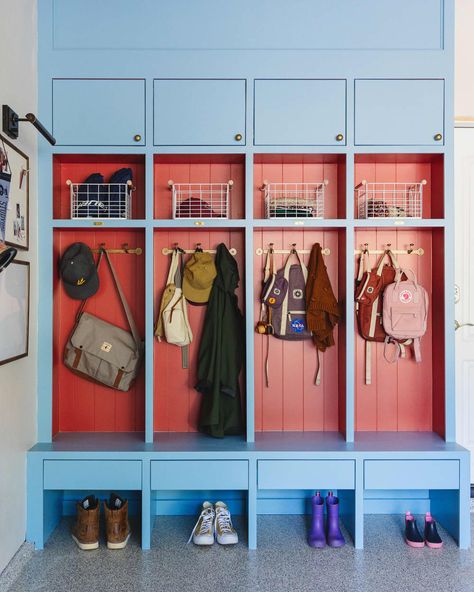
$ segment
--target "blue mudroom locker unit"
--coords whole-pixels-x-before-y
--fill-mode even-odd
[[[74,501],[90,492],[125,492],[140,520],[142,549],[150,549],[153,527],[159,534],[161,514],[195,514],[202,499],[220,497],[247,520],[249,549],[258,548],[257,515],[304,513],[313,491],[338,491],[343,522],[356,548],[364,547],[364,517],[369,514],[431,511],[462,548],[470,547],[469,496],[469,452],[456,444],[454,364],[453,141],[454,0],[305,0],[293,1],[143,0],[44,0],[39,3],[39,117],[58,140],[55,147],[39,144],[39,277],[38,442],[28,453],[28,540],[41,550],[63,515],[72,514]],[[245,315],[245,360],[242,382],[246,435],[215,439],[197,432],[196,417],[200,395],[193,390],[202,313],[193,308],[189,369],[182,369],[180,348],[155,340],[154,329],[172,248],[214,250],[221,241],[234,250],[240,273],[239,304]],[[135,386],[126,394],[84,381],[64,367],[61,355],[78,307],[65,296],[57,273],[57,262],[66,247],[77,241],[109,249],[145,342],[145,362]],[[263,379],[266,337],[256,333],[263,266],[269,244],[286,253],[294,245],[305,253],[315,241],[324,247],[328,270],[343,313],[334,348],[321,356],[322,384],[314,385],[315,356],[310,344],[270,341],[270,386]],[[354,283],[361,249],[368,248],[373,258],[390,245],[403,265],[414,268],[430,296],[430,314],[419,365],[410,356],[392,365],[384,360],[382,343],[371,349],[372,381],[365,381],[365,347],[355,324]],[[106,177],[121,167],[132,168],[134,181],[129,212],[116,218],[74,216],[73,187],[98,171]],[[418,210],[371,216],[360,207],[363,191],[376,184],[417,185],[424,189]],[[324,206],[319,215],[274,217],[266,201],[278,184],[317,185]],[[215,184],[224,185],[222,210],[182,216],[176,206],[180,187]],[[104,289],[90,309],[115,324],[124,322],[105,274]]]

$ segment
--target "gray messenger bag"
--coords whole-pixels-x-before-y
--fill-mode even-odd
[[[84,378],[103,385],[122,391],[128,391],[136,379],[143,357],[144,345],[140,337],[129,307],[114,269],[107,252],[101,249],[97,264],[97,270],[104,254],[108,264],[130,328],[130,332],[118,327],[84,311],[87,300],[82,301],[76,317],[76,323],[69,337],[64,354],[64,363],[71,371]]]

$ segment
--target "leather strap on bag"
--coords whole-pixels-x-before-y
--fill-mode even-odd
[[[275,274],[274,267],[274,251],[272,247],[270,247],[267,252],[267,253],[264,271],[264,286],[270,277]],[[269,365],[270,343],[270,335],[267,331],[266,336],[266,346],[265,369],[265,379],[266,387],[269,387]],[[267,307],[266,316],[266,321],[270,326],[272,323],[272,311],[271,307]],[[265,305],[262,300],[261,307],[261,316],[260,320],[263,321],[265,316]]]
[[[99,254],[96,267],[98,273],[102,258],[103,253],[104,254],[110,270],[114,283],[115,287],[120,299],[130,330],[137,347],[137,351],[139,350],[141,342],[140,336],[129,306],[122,289],[121,285],[106,249],[101,248]],[[81,303],[76,316],[76,323],[84,311],[88,299],[84,299]]]

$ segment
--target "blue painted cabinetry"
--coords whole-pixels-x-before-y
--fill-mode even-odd
[[[55,257],[42,257],[39,263],[40,283],[38,390],[38,443],[28,454],[28,539],[41,548],[71,502],[67,492],[97,491],[103,498],[113,489],[132,491],[141,506],[142,547],[150,547],[152,525],[159,508],[197,511],[201,499],[221,491],[247,508],[249,548],[257,547],[257,513],[304,511],[312,490],[338,490],[343,520],[357,548],[363,547],[364,512],[376,507],[395,514],[415,491],[415,508],[431,509],[462,548],[470,545],[468,452],[455,444],[454,342],[450,288],[453,283],[452,238],[453,136],[449,123],[453,107],[453,0],[303,0],[299,2],[250,0],[240,2],[143,0],[131,11],[127,0],[43,0],[39,5],[39,118],[52,127],[59,146],[42,145],[39,154],[39,190],[46,200],[53,186],[55,206],[70,194],[56,183],[55,162],[77,160],[79,176],[88,168],[99,171],[110,158],[117,156],[117,166],[136,166],[137,195],[144,205],[141,219],[112,221],[54,219],[48,203],[38,211],[40,251],[52,253],[54,233],[69,233],[78,241],[84,235],[100,244],[103,227],[119,234],[134,228],[145,236],[143,253],[144,283],[136,292],[145,293],[145,353],[143,399],[130,413],[144,412],[144,433],[91,433],[63,431],[54,402],[52,365],[60,361],[52,349]],[[233,244],[239,235],[240,279],[246,318],[245,400],[246,436],[215,440],[201,434],[156,432],[162,416],[181,402],[170,399],[162,406],[159,372],[154,369],[156,296],[162,289],[156,276],[163,245],[156,239],[185,240],[213,248],[214,230]],[[443,237],[442,249],[426,244],[426,259],[436,256],[437,278],[432,278],[444,341],[426,355],[433,362],[424,366],[433,385],[433,415],[421,432],[360,432],[360,409],[354,387],[361,376],[353,318],[354,249],[361,228],[389,242],[401,221],[407,233]],[[283,244],[311,247],[306,230],[317,231],[336,259],[338,293],[345,311],[337,336],[337,389],[305,391],[312,378],[282,376],[289,393],[295,383],[295,401],[289,401],[285,428],[300,425],[292,415],[293,402],[304,417],[302,432],[258,432],[255,426],[266,426],[265,407],[255,402],[255,365],[264,362],[253,341],[262,266],[255,250],[279,235]],[[412,153],[417,162],[428,160],[427,209],[431,204],[433,217],[407,220],[358,220],[354,212],[354,187],[358,169],[380,181],[401,180]],[[327,197],[338,218],[262,219],[262,181],[299,183],[312,181],[328,179]],[[173,219],[165,213],[172,199],[166,180],[194,183],[235,179],[229,200],[239,200],[239,215],[232,219]],[[368,393],[376,416],[385,403],[373,383]],[[337,421],[326,426],[325,409],[337,403]],[[267,402],[282,394],[270,385]],[[169,372],[181,372],[181,359]]]
[[[444,80],[355,80],[355,145],[405,145],[436,146],[444,143]]]
[[[346,80],[255,80],[254,127],[254,145],[330,145],[345,144],[346,130]]]
[[[53,83],[52,103],[53,107],[53,132],[59,145],[96,146],[124,146],[143,145],[145,141],[145,80],[97,79],[93,80],[77,79],[55,79]]]
[[[175,145],[245,145],[246,80],[187,80],[154,80],[154,144],[158,146]]]

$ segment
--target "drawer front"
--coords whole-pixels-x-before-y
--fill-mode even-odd
[[[258,489],[353,489],[355,485],[355,462],[351,460],[338,460],[334,461],[324,460],[260,460],[258,464]]]
[[[458,489],[460,480],[459,475],[460,468],[458,460],[367,460],[364,464],[364,489]]]
[[[255,80],[255,121],[254,126],[255,132],[254,145],[344,145],[346,134],[346,80]],[[339,133],[343,136],[340,142],[336,139]]]
[[[44,488],[52,490],[72,489],[77,490],[95,489],[142,490],[142,461],[89,460],[44,460]]]
[[[180,461],[176,460],[166,461],[151,461],[151,488],[155,490],[209,490],[213,489],[226,490],[239,489],[243,490],[248,488],[248,461],[208,460],[197,460],[193,461],[187,460]]]
[[[99,145],[136,146],[145,144],[145,80],[96,79],[92,80],[74,79],[55,79],[53,83],[53,133],[59,145]],[[136,135],[142,136],[140,141],[135,140]]]
[[[355,145],[444,145],[444,80],[355,80]],[[443,137],[439,140],[434,139],[438,133]]]
[[[190,79],[170,80],[156,79],[154,83],[154,145],[245,145],[245,122],[246,84],[245,80],[210,80]],[[241,139],[236,139],[237,134],[241,134]]]

